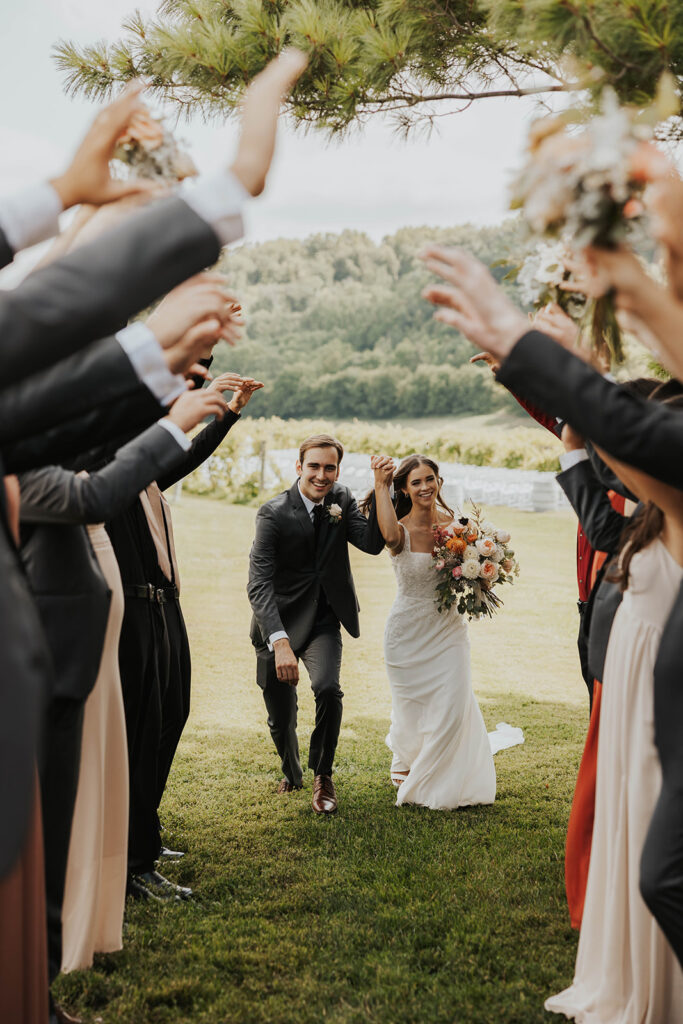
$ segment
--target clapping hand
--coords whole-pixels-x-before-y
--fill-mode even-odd
[[[214,415],[219,419],[223,418],[226,408],[226,403],[219,391],[205,390],[186,391],[178,397],[171,408],[168,418],[185,432],[189,431],[209,415]]]
[[[218,376],[212,381],[207,390],[213,389],[222,392],[226,390],[231,390],[235,393],[227,408],[238,415],[256,391],[264,387],[263,383],[252,378],[247,378],[233,372],[227,372]]]
[[[393,458],[381,455],[373,455],[370,462],[371,468],[374,474],[375,482],[375,486],[383,486],[388,488],[392,484],[395,467]]]

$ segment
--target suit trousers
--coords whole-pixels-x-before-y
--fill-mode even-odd
[[[309,675],[315,699],[315,724],[310,742],[308,766],[317,775],[331,775],[341,723],[343,694],[339,682],[342,652],[342,642],[339,622],[331,615],[316,623],[307,641],[294,653],[304,664]],[[296,728],[298,706],[297,687],[277,679],[274,653],[261,646],[257,651],[257,681],[263,690],[271,735],[282,764],[283,775],[295,787],[302,786],[302,772]]]
[[[78,785],[85,700],[62,697],[52,699],[47,709],[44,738],[43,758],[40,767],[40,774],[45,870],[48,950],[48,974],[50,985],[60,972],[62,956],[62,909],[72,822]]]
[[[643,898],[669,941],[679,962],[683,967],[683,752],[680,735],[683,718],[683,687],[681,683],[681,663],[683,658],[683,584],[663,634],[655,669],[654,698],[655,740],[662,766],[662,788],[647,835],[641,861],[640,888]]]
[[[163,607],[169,643],[170,664],[167,684],[162,704],[161,716],[162,720],[158,767],[158,776],[157,807],[161,801],[178,744],[190,712],[191,670],[191,662],[190,649],[184,619],[179,601],[168,597]]]
[[[119,647],[119,663],[126,724],[129,762],[130,808],[128,850],[129,872],[138,873],[152,870],[161,849],[160,830],[157,812],[159,789],[159,754],[162,730],[162,711],[169,671],[169,643],[162,606],[142,598],[126,597]]]

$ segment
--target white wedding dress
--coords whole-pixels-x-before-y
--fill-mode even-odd
[[[392,695],[391,727],[386,742],[393,754],[392,772],[410,772],[398,789],[397,804],[417,804],[434,809],[450,809],[462,806],[494,803],[496,780],[492,751],[524,741],[520,732],[502,724],[490,740],[472,688],[468,629],[465,619],[454,610],[438,613],[435,600],[435,580],[430,553],[411,552],[409,532],[404,529],[404,548],[391,559],[397,577],[398,592],[386,624],[384,645],[386,666]]]

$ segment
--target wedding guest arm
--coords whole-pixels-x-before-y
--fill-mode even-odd
[[[191,445],[184,457],[167,472],[154,478],[160,490],[164,491],[203,464],[225,438],[232,427],[240,419],[241,412],[256,391],[263,387],[262,383],[251,378],[242,378],[239,374],[225,373],[215,378],[204,393],[214,391],[221,394],[228,389],[234,391],[234,395],[228,403],[223,417],[210,423],[192,439]]]
[[[503,384],[551,414],[557,415],[568,422],[584,437],[591,440],[621,460],[643,469],[659,479],[676,487],[683,487],[683,419],[680,411],[653,404],[618,387],[547,336],[528,328],[526,317],[513,305],[480,261],[461,251],[431,246],[425,254],[428,267],[445,279],[447,285],[427,286],[422,295],[438,307],[436,318],[461,331],[474,344],[489,351],[501,360],[500,379]]]
[[[294,50],[283,53],[256,77],[245,95],[241,135],[232,169],[182,189],[178,197],[164,200],[132,216],[120,227],[30,275],[21,285],[0,295],[0,371],[7,382],[27,376],[34,362],[47,367],[109,333],[168,290],[217,260],[221,246],[241,236],[241,209],[247,195],[258,195],[263,189],[272,156],[281,99],[304,69],[306,58]]]
[[[190,445],[184,432],[191,429],[207,415],[223,416],[226,404],[218,392],[186,392],[177,400],[167,417],[119,450],[111,463],[100,471],[81,476],[58,466],[48,466],[19,475],[22,523],[99,523],[116,515],[129,504],[141,490],[180,461]]]

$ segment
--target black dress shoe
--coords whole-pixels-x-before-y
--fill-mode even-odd
[[[192,892],[191,888],[181,886],[174,883],[162,875],[158,871],[155,870],[138,875],[132,876],[135,880],[140,882],[151,894],[162,900],[188,900],[192,898]]]
[[[185,851],[176,851],[168,848],[164,846],[162,846],[159,857],[159,859],[176,860],[182,859],[185,855]]]

